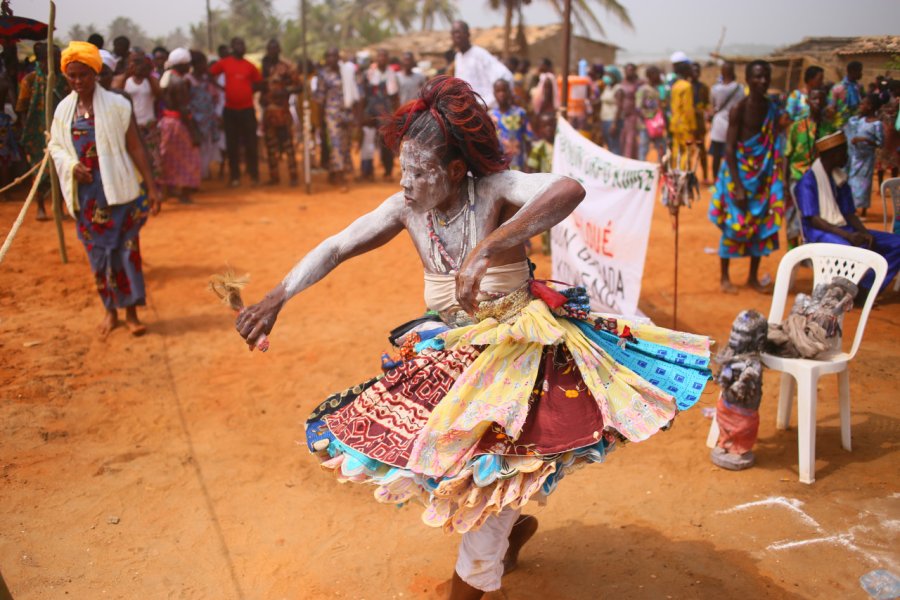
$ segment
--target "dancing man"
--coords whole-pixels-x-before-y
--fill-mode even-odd
[[[644,440],[668,424],[677,411],[695,402],[708,379],[709,339],[613,319],[589,318],[585,290],[572,288],[565,295],[532,278],[524,243],[563,219],[577,207],[586,193],[577,181],[554,174],[525,174],[508,170],[492,121],[470,86],[461,80],[443,76],[428,82],[419,98],[399,108],[382,131],[389,146],[399,150],[402,191],[310,251],[262,301],[242,311],[236,329],[250,345],[270,333],[284,304],[348,259],[382,246],[406,229],[424,267],[426,305],[434,312],[393,331],[402,360],[385,364],[385,375],[328,398],[307,420],[307,444],[341,480],[374,483],[378,501],[399,505],[415,499],[425,504],[424,522],[463,535],[451,589],[451,599],[476,598],[500,588],[501,576],[515,567],[520,548],[537,529],[537,519],[519,514],[529,499],[541,500],[552,492],[563,475],[581,464],[602,461],[617,439]],[[678,351],[659,348],[677,339]]]

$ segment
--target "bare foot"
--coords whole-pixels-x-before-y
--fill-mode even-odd
[[[730,280],[724,280],[720,282],[720,286],[722,293],[734,295],[738,294],[738,290]]]
[[[113,329],[114,329],[120,325],[116,311],[108,311],[102,322],[98,326],[98,332],[102,340],[105,339]]]
[[[138,318],[135,310],[131,307],[127,310],[125,323],[132,336],[139,337],[146,333],[146,327]]]
[[[484,597],[484,592],[468,584],[454,571],[453,577],[450,583],[449,600],[479,600]]]
[[[524,545],[531,539],[538,529],[538,520],[533,515],[523,515],[513,527],[509,536],[509,547],[504,558],[504,575],[508,574],[516,569],[518,565],[518,559],[519,553]]]

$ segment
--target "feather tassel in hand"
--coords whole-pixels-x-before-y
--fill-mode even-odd
[[[231,269],[225,273],[220,275],[214,275],[210,277],[208,287],[225,305],[230,307],[236,313],[240,313],[244,306],[240,293],[249,281],[249,275],[238,276]],[[269,341],[263,332],[257,340],[256,347],[262,352],[267,352],[269,345]]]

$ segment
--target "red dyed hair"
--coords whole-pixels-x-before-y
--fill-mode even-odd
[[[483,101],[464,80],[447,76],[437,76],[424,86],[418,98],[403,105],[389,118],[381,130],[386,145],[396,152],[404,139],[414,139],[418,142],[437,149],[446,164],[458,158],[463,160],[474,176],[479,177],[506,170],[509,160],[505,157],[499,142],[495,125],[485,109]]]

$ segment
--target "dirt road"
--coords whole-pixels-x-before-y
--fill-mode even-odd
[[[93,332],[102,315],[83,250],[67,222],[70,265],[60,266],[53,227],[29,219],[0,273],[0,570],[16,600],[68,598],[178,599],[437,598],[453,569],[458,539],[421,525],[418,508],[377,505],[370,488],[338,484],[321,471],[300,442],[305,414],[326,395],[377,373],[388,330],[423,311],[421,271],[407,238],[400,237],[379,251],[351,261],[286,307],[273,334],[269,354],[249,353],[232,330],[232,317],[205,289],[207,277],[229,265],[253,275],[245,299],[256,300],[308,249],[392,192],[390,184],[368,185],[340,195],[319,184],[313,197],[287,188],[229,190],[213,183],[191,207],[168,203],[141,235],[148,291],[147,336],[135,340],[120,328],[103,342]],[[817,479],[813,486],[798,483],[796,431],[774,430],[778,374],[766,373],[757,468],[733,474],[712,466],[704,442],[709,424],[699,408],[714,406],[716,386],[668,432],[614,452],[607,463],[572,474],[537,515],[542,525],[497,599],[670,598],[866,598],[857,579],[877,567],[900,573],[899,405],[900,303],[893,295],[873,312],[864,344],[852,366],[853,453],[841,450],[834,377],[819,385]],[[705,218],[705,200],[682,215],[679,327],[725,340],[733,317],[744,307],[767,312],[770,300],[743,287],[737,297],[717,292],[718,259],[704,251],[717,245],[717,231]],[[640,307],[660,325],[671,325],[673,237],[667,213],[656,207]],[[11,224],[19,203],[0,203],[0,223]],[[549,277],[549,261],[536,253],[539,273]],[[765,260],[762,268],[774,276],[778,257]],[[735,265],[736,279],[742,282],[748,265]]]

